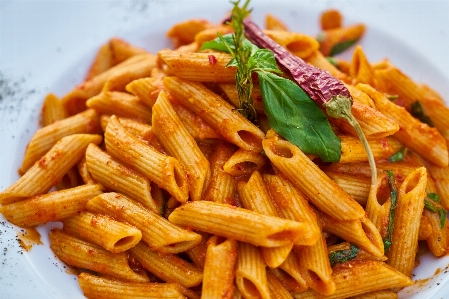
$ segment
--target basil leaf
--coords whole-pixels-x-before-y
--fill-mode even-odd
[[[332,56],[334,56],[343,52],[348,49],[358,41],[356,40],[345,40],[347,41],[343,41],[334,45],[331,50],[329,55]]]
[[[341,155],[341,141],[333,132],[326,116],[317,105],[297,84],[290,80],[278,76],[274,74],[257,71],[266,113],[270,124],[273,129],[284,138],[296,145],[305,153],[317,155],[325,162],[339,162]]]
[[[428,116],[425,114],[421,104],[419,101],[415,101],[417,102],[412,103],[410,108],[411,110],[410,112],[412,116],[413,116],[421,121],[421,122],[426,124],[432,127],[434,126],[432,121],[429,116]]]
[[[211,41],[205,42],[203,44],[200,48],[200,50],[212,49],[215,50],[223,52],[230,53],[228,47],[227,48],[226,43],[234,52],[235,48],[235,44],[234,39],[232,34],[228,34],[221,36]],[[251,55],[253,55],[259,48],[255,45],[245,38],[243,42],[243,47],[245,50],[250,49],[251,51]]]
[[[278,67],[274,54],[270,50],[264,49],[258,49],[251,58],[255,60],[252,66],[255,71],[259,70],[263,70],[269,72],[276,72],[281,73],[281,71]]]
[[[356,257],[359,251],[358,247],[352,244],[350,244],[350,250],[345,249],[343,250],[338,250],[333,252],[328,255],[331,267],[333,267],[338,263],[343,263]]]
[[[402,161],[404,158],[405,148],[406,147],[402,148],[397,152],[391,156],[388,160],[393,163],[396,162]]]

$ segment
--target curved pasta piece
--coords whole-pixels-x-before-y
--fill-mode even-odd
[[[296,32],[287,31],[283,30],[263,30],[264,33],[294,55],[299,57],[305,60],[315,52],[319,50],[319,45],[318,41],[314,38],[308,35]]]

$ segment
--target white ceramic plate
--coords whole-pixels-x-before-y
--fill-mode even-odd
[[[37,128],[40,109],[43,98],[49,91],[61,96],[81,81],[98,47],[113,36],[119,36],[134,44],[154,52],[170,45],[165,36],[165,32],[173,23],[193,17],[200,17],[218,21],[232,7],[227,0],[212,1],[202,0],[178,1],[151,0],[63,1],[11,1],[1,0],[0,8],[0,190],[4,189],[18,178],[17,171],[23,157],[26,144]],[[253,0],[253,17],[260,24],[265,13],[269,12],[284,19],[291,29],[313,35],[318,32],[318,14],[326,8],[337,8],[343,12],[346,24],[361,22],[367,24],[368,30],[362,44],[370,61],[377,61],[386,57],[415,79],[430,85],[443,95],[449,95],[449,25],[447,17],[449,10],[449,1],[389,1],[275,0],[271,1]],[[0,299],[16,298],[84,298],[73,275],[67,274],[64,265],[57,261],[48,247],[47,232],[51,224],[39,229],[42,235],[43,246],[34,246],[30,252],[24,252],[18,247],[16,236],[18,229],[5,222],[0,214]],[[401,292],[401,298],[449,298],[449,279],[446,273],[449,257],[439,259],[423,256],[413,278],[423,280],[414,287]]]

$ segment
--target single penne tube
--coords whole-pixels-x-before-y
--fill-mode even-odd
[[[31,227],[50,222],[59,221],[76,214],[84,210],[88,201],[92,198],[102,193],[103,187],[100,185],[84,185],[70,189],[51,192],[47,194],[35,196],[18,202],[4,205],[0,207],[0,212],[7,220],[16,225],[22,227]],[[46,211],[52,211],[48,214]]]
[[[55,122],[56,121],[61,120],[67,117],[67,114],[61,102],[58,97],[54,94],[50,93],[45,97],[44,102],[42,108],[42,120],[43,126],[46,126],[51,124]]]
[[[366,261],[355,260],[334,266],[332,276],[336,284],[336,291],[331,295],[326,296],[326,299],[343,299],[375,291],[399,288],[412,285],[413,281],[408,277],[403,274],[392,267],[382,262],[374,261]],[[313,290],[308,290],[301,293],[292,293],[294,299],[309,299],[316,298],[320,295]]]
[[[283,140],[276,136],[264,139],[263,144],[264,151],[272,163],[278,168],[281,173],[294,183],[299,190],[303,194],[318,208],[325,213],[332,215],[340,220],[353,220],[360,219],[364,216],[364,212],[363,208],[332,180],[297,147],[285,140]]]
[[[182,293],[178,285],[173,283],[134,282],[125,281],[102,277],[83,272],[78,277],[78,283],[85,297],[92,299],[133,299],[138,298],[161,299],[185,299],[185,297]]]
[[[249,151],[258,152],[262,150],[261,142],[264,137],[264,133],[258,128],[250,122],[242,115],[236,112],[233,107],[216,94],[209,90],[202,84],[182,80],[175,77],[166,77],[164,80],[164,86],[169,93],[187,107],[188,107],[198,114],[212,126],[216,129],[218,133],[228,141],[235,144],[241,148]]]
[[[336,182],[346,193],[363,206],[365,206],[368,200],[369,192],[370,192],[371,180],[369,177],[339,173],[340,172],[325,171],[326,175]]]
[[[87,168],[94,180],[108,188],[108,189],[125,195],[136,200],[152,211],[158,214],[159,210],[152,197],[150,183],[144,175],[130,167],[123,164],[113,159],[110,155],[99,148],[99,147],[91,143],[86,150],[86,160]]]
[[[84,156],[86,148],[90,143],[99,144],[102,140],[101,135],[85,134],[76,134],[64,137],[60,140],[22,176],[10,186],[0,193],[0,204],[6,204],[26,198],[45,193],[60,182],[65,174]]]
[[[203,274],[202,289],[201,296],[204,298],[226,298],[231,299],[234,289],[235,269],[237,257],[237,241],[230,239],[224,239],[217,236],[212,236],[208,241],[205,263]]]
[[[140,101],[138,97],[125,92],[115,91],[104,91],[90,98],[86,102],[86,107],[96,110],[99,114],[116,115],[117,117],[134,118],[145,122],[150,123],[152,115],[151,108]]]
[[[171,73],[180,79],[203,82],[235,82],[235,78],[236,68],[232,67],[226,67],[232,56],[226,53],[205,53],[183,52],[165,49],[158,52],[158,57],[168,66]]]
[[[361,45],[357,45],[354,50],[351,60],[349,72],[351,78],[355,79],[356,83],[364,83],[368,84],[373,85],[375,76],[374,75],[374,71],[365,54],[363,50]]]
[[[237,186],[240,201],[244,208],[264,214],[276,217],[280,217],[280,216],[269,194],[262,176],[258,171],[255,170],[247,182],[240,181]],[[265,262],[271,268],[277,268],[285,261],[293,247],[293,243],[291,243],[286,245],[272,248],[263,247],[260,249]]]
[[[282,283],[274,274],[269,271],[267,271],[266,275],[269,289],[271,297],[273,298],[280,299],[292,299],[290,292],[288,291]]]
[[[153,108],[152,124],[155,134],[169,154],[176,158],[184,168],[187,176],[189,194],[191,200],[201,200],[203,189],[210,176],[210,166],[209,162],[200,149],[194,139],[189,133],[178,116],[165,93],[161,91]]]
[[[85,211],[82,212],[69,218],[66,218],[63,222],[63,229],[66,233],[79,238],[99,245],[111,252],[116,253],[123,252],[135,246],[141,240],[142,234],[139,230],[132,226],[115,220],[110,217],[103,215],[98,215]]]
[[[359,112],[357,111],[362,110],[364,109],[357,108],[354,105],[359,104],[363,105],[359,107],[363,107],[367,106],[374,109],[375,110],[367,110],[370,111],[377,111],[373,100],[364,92],[358,89],[354,86],[353,85],[344,83],[345,87],[347,88],[350,93],[350,94],[353,99],[353,106],[351,108],[352,112],[353,114]],[[364,113],[361,113],[361,117],[362,115]],[[355,108],[357,109],[352,110],[354,108]]]
[[[147,243],[141,242],[137,244],[137,245],[130,249],[130,253],[137,259],[144,268],[166,282],[177,283],[181,284],[183,286],[188,288],[199,285],[203,279],[203,273],[191,264],[174,254],[162,254],[159,252],[151,250]]]
[[[246,209],[233,206],[226,204],[207,201],[194,201],[180,206],[173,211],[167,219],[174,224],[191,228],[244,242],[247,242],[257,246],[272,247],[281,246],[296,242],[308,229],[307,225],[303,223],[262,214]]]
[[[343,42],[353,42],[359,40],[363,35],[365,31],[365,25],[360,23],[347,26],[344,26],[332,29],[325,30],[319,35],[317,39],[319,40],[321,53],[325,56],[333,56],[338,53],[334,53],[334,47]]]
[[[223,166],[223,170],[227,173],[235,177],[250,174],[255,171],[260,170],[266,163],[267,165],[268,160],[266,156],[262,154],[244,150],[239,148],[226,162]]]
[[[112,37],[109,41],[108,44],[111,50],[112,57],[114,65],[118,64],[134,56],[142,54],[147,54],[149,53],[145,50],[139,47],[133,45],[120,38],[116,37]]]
[[[302,59],[306,59],[313,54],[319,50],[319,43],[315,38],[305,34],[296,32],[281,30],[263,30],[264,33],[272,39],[290,52],[294,55],[299,57]]]
[[[209,158],[211,169],[211,176],[203,195],[203,200],[219,202],[234,205],[234,197],[236,186],[234,177],[224,171],[223,166],[235,151],[235,146],[229,143],[222,141],[217,144],[214,148],[214,150]]]
[[[388,259],[387,263],[406,275],[406,276],[411,277],[414,266],[418,243],[419,226],[424,207],[424,200],[426,196],[427,172],[425,167],[421,167],[412,172],[404,181],[399,188],[394,220],[394,226],[392,234],[392,244],[387,254]]]
[[[156,66],[157,57],[155,55],[146,53],[144,54],[136,55],[114,66],[89,80],[86,81],[76,87],[61,99],[63,105],[69,115],[73,115],[86,109],[86,100],[100,93],[106,81],[113,77],[118,78],[121,76],[127,76],[127,82],[123,82],[123,91],[127,83],[139,78],[147,77],[151,75],[151,69]]]
[[[385,192],[385,186],[388,186],[388,176],[386,172],[380,172],[375,185],[371,185],[369,190],[368,197],[366,205],[366,215],[376,227],[379,232],[384,232],[386,227],[388,226],[389,221],[391,202],[390,193],[391,191],[389,186],[387,192]],[[382,204],[379,203],[382,202]]]
[[[186,230],[171,223],[161,216],[146,209],[135,203],[130,199],[119,193],[110,192],[104,193],[91,199],[87,204],[87,210],[96,213],[109,215],[118,221],[127,223],[136,227],[142,232],[142,240],[149,244],[152,249],[166,253],[176,253],[184,251],[193,247],[200,243],[201,236],[191,231]]]
[[[351,112],[358,122],[363,132],[367,138],[378,139],[393,135],[395,133],[399,130],[399,126],[397,122],[372,107],[365,104],[360,103],[354,100],[353,104],[351,108]],[[342,130],[351,134],[357,137],[357,135],[354,129],[347,121],[340,119],[330,118],[330,121],[337,126]],[[350,93],[354,94],[355,92]]]
[[[91,64],[90,65],[86,75],[84,79],[86,81],[90,80],[96,76],[106,71],[112,67],[113,65],[114,67],[114,61],[111,47],[110,47],[109,43],[104,43],[106,44],[101,45],[96,54]]]
[[[330,233],[334,234],[376,256],[380,257],[384,255],[384,245],[380,233],[370,219],[365,217],[359,220],[349,221],[338,221],[325,214],[321,214],[320,218],[323,223],[323,230]]]
[[[264,25],[265,23],[265,29],[270,30],[282,30],[289,31],[288,27],[282,20],[275,16],[269,13],[265,14]]]
[[[132,163],[133,167],[139,171],[152,181],[162,188],[166,190],[180,202],[186,202],[188,198],[188,184],[185,172],[178,160],[170,156],[160,153],[140,140],[128,133],[123,127],[115,116],[112,116],[108,123],[105,134],[105,142],[107,151],[110,155],[127,164]]]
[[[157,79],[150,77],[146,77],[138,79],[132,81],[126,85],[126,91],[138,97],[140,101],[149,107],[152,107],[156,101],[159,93],[162,89],[162,86],[159,85]]]
[[[198,18],[195,18],[179,22],[172,26],[167,32],[167,36],[171,38],[176,40],[179,45],[188,44],[194,41],[196,34],[203,31],[207,29],[216,27],[217,26],[208,21],[204,19]]]
[[[366,152],[366,151],[359,138],[353,136],[345,135],[341,135],[337,136],[341,139],[341,157],[339,163],[350,163],[367,162],[368,158]],[[390,137],[378,139],[368,139],[368,143],[373,155],[375,160],[386,160],[402,148],[403,148],[403,145],[395,139]]]
[[[404,108],[397,105],[388,100],[384,95],[368,85],[364,84],[357,84],[356,87],[368,94],[374,101],[378,110],[398,123],[400,130],[393,135],[396,139],[407,147],[421,156],[428,161],[442,167],[447,166],[449,159],[446,141],[436,128],[432,128],[410,115]]]
[[[36,131],[29,143],[26,150],[24,159],[20,168],[20,172],[24,173],[38,160],[58,141],[62,138],[74,134],[96,134],[101,132],[100,123],[100,119],[98,114],[94,109],[90,109],[83,112],[56,122],[41,128]]]
[[[238,250],[237,263],[235,273],[235,280],[240,292],[244,298],[260,298],[267,299],[271,298],[268,286],[268,283],[266,273],[266,265],[259,248],[251,244],[242,242],[238,246]]]
[[[126,281],[147,282],[149,281],[148,277],[143,275],[138,274],[131,269],[128,263],[127,255],[125,252],[121,253],[112,253],[101,247],[93,243],[79,239],[68,234],[59,229],[52,229],[49,235],[50,247],[54,254],[62,261],[69,265],[83,269],[87,269],[95,272],[121,279]]]
[[[332,276],[332,271],[330,263],[325,239],[323,234],[321,232],[317,242],[311,246],[295,247],[295,251],[297,255],[301,273],[308,287],[323,295],[330,295],[334,293],[336,289],[336,285]]]

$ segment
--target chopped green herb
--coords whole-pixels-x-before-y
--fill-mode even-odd
[[[399,97],[398,95],[387,95],[389,94],[385,95],[386,96],[388,100],[393,101],[397,100]]]
[[[387,252],[391,246],[392,244],[392,233],[394,226],[394,218],[397,200],[398,192],[396,183],[395,178],[392,171],[391,170],[387,170],[388,176],[388,180],[390,191],[390,198],[391,202],[389,214],[389,218],[387,230],[387,233],[384,239],[384,251]]]
[[[353,45],[358,41],[356,40],[348,40],[341,42],[334,45],[331,50],[329,55],[332,56],[334,56],[343,52],[350,48]]]
[[[428,192],[427,197],[430,199],[436,202],[441,203],[441,201],[437,193],[429,193]]]
[[[350,249],[338,250],[333,252],[328,255],[329,257],[331,267],[333,267],[338,263],[343,263],[347,261],[355,258],[359,252],[360,251],[358,247],[352,244],[350,244]]]
[[[443,228],[447,217],[447,210],[446,210],[439,205],[440,201],[438,195],[435,193],[429,193],[424,201],[424,208],[434,213],[438,213],[439,214],[440,222],[440,227]],[[427,198],[431,199],[434,202],[427,200]],[[436,203],[437,205],[434,204]]]
[[[391,156],[388,160],[391,162],[398,162],[403,160],[405,156],[405,148],[406,147],[402,148],[397,152]]]
[[[417,102],[412,103],[410,108],[411,110],[410,112],[412,116],[416,117],[418,119],[422,122],[432,127],[434,126],[432,121],[429,116],[428,116],[425,114],[421,104],[419,101],[415,101]]]

